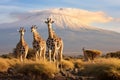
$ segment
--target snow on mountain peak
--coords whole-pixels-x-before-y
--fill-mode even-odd
[[[69,28],[73,29],[84,28],[93,28],[95,27],[90,27],[90,24],[96,22],[108,22],[112,20],[112,18],[107,16],[106,15],[106,14],[100,11],[98,12],[93,12],[85,10],[72,8],[54,8],[54,9],[38,10],[34,10],[24,13],[15,13],[13,14],[15,18],[16,17],[19,20],[11,24],[14,24],[14,26],[21,26],[22,23],[22,26],[29,26],[34,24],[40,26],[40,27],[44,27],[46,24],[43,22],[47,19],[46,18],[50,17],[55,21],[54,25],[61,28]]]

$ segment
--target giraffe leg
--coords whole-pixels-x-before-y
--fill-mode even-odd
[[[57,51],[56,54],[56,68],[59,69],[59,51]]]
[[[43,60],[45,60],[46,48],[44,48],[43,51]]]
[[[42,49],[40,49],[39,52],[39,60],[43,59],[42,58]]]
[[[38,59],[38,52],[37,50],[35,54],[36,60],[37,62]]]
[[[27,50],[24,55],[24,61],[25,61],[27,56],[28,50]]]
[[[62,56],[63,52],[63,42],[61,42],[61,45],[58,51],[58,55],[60,63],[62,61],[63,55]]]
[[[51,50],[49,48],[48,52],[49,56],[49,60],[51,63]]]
[[[56,58],[56,54],[57,50],[55,49],[54,48],[53,55],[53,61],[54,63],[56,59],[54,58]]]
[[[23,57],[24,56],[20,55],[20,61],[23,62]]]
[[[63,52],[63,43],[58,51],[58,64],[59,62],[58,67],[60,64],[60,70],[62,70],[62,62],[63,54],[62,56]]]
[[[87,61],[91,61],[90,57],[92,56],[90,54],[92,53],[87,53],[86,55]]]
[[[53,61],[55,62],[56,59],[56,55],[58,51],[57,46],[57,42],[55,42],[55,44],[53,52]]]
[[[63,50],[63,46],[61,46],[59,52],[58,56],[59,54],[59,60],[61,63],[62,59],[63,55],[62,56]]]

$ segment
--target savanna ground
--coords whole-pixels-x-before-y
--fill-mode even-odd
[[[94,60],[94,64],[93,62],[87,62],[83,61],[83,58],[78,58],[64,57],[64,60],[62,62],[62,68],[61,70],[56,68],[56,64],[52,62],[51,63],[47,61],[36,61],[29,59],[28,59],[23,63],[20,62],[19,59],[18,59],[11,57],[1,56],[0,59],[0,80],[120,80],[120,59],[118,58],[107,58],[103,57],[97,58]]]

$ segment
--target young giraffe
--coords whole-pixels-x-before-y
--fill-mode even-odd
[[[16,45],[16,49],[17,57],[21,59],[20,60],[22,63],[26,58],[28,51],[29,48],[28,45],[24,39],[24,33],[26,30],[22,27],[21,26],[19,31],[20,35],[20,40],[18,44]]]
[[[41,59],[45,60],[46,48],[46,41],[42,39],[42,38],[37,31],[37,29],[36,25],[32,25],[31,30],[32,33],[33,31],[33,48],[35,52],[36,59],[37,61],[39,57],[39,59],[43,58]]]
[[[51,56],[52,56],[53,61],[55,61],[55,57],[57,57],[57,59],[60,63],[62,59],[63,46],[63,42],[61,38],[56,35],[52,28],[52,23],[53,23],[55,22],[50,19],[52,18],[47,18],[47,21],[44,22],[47,24],[48,28],[48,38],[46,42],[48,49],[49,59],[51,63]],[[51,53],[52,53],[53,54],[51,54]],[[57,55],[59,56],[56,56]]]

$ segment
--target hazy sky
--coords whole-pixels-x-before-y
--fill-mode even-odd
[[[12,17],[12,13],[17,13],[15,12],[20,13],[27,12],[33,10],[40,10],[52,8],[76,8],[86,10],[93,12],[102,12],[107,16],[111,17],[111,21],[103,23],[93,23],[92,26],[95,26],[107,29],[112,30],[119,32],[120,32],[120,0],[0,0],[0,24],[2,23],[6,23],[15,21],[16,20]]]

